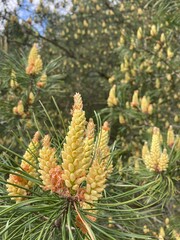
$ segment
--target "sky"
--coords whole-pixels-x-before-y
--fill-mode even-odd
[[[14,11],[17,7],[17,0],[0,0],[0,33],[3,32],[5,23],[6,22],[3,18],[4,14],[6,13],[10,13]]]
[[[23,0],[22,3],[21,7],[17,8],[17,13],[19,20],[20,24],[23,21],[25,21],[29,19],[30,18],[32,19],[32,23],[35,30],[37,30],[40,34],[44,34],[43,33],[45,29],[46,25],[45,21],[41,26],[40,24],[36,24],[33,20],[35,16],[36,10],[39,5],[40,1],[38,0],[33,0],[33,1],[31,4],[29,0]]]
[[[43,5],[48,7],[50,12],[54,12],[55,8],[60,14],[66,14],[70,9],[72,5],[71,0],[54,0],[50,2],[51,1],[45,0],[20,0],[21,4],[19,7],[18,2],[18,0],[0,0],[0,33],[2,33],[4,29],[5,23],[6,22],[3,18],[4,13],[12,13],[16,11],[18,18],[19,22],[25,21],[30,18],[32,19],[32,23],[34,27],[39,33],[43,34],[44,31],[46,26],[46,22],[44,21],[42,25],[34,23],[33,19],[35,15],[36,10],[39,5],[41,1],[43,1]],[[59,4],[63,3],[64,1],[66,4],[66,8],[58,7],[60,8],[56,9],[57,4]]]

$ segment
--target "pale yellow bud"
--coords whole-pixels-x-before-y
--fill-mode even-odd
[[[151,147],[151,150],[152,158],[154,158],[155,162],[158,158],[159,160],[160,154],[160,132],[159,128],[154,127],[153,132]]]
[[[131,73],[134,78],[136,75],[136,69],[131,69]]]
[[[174,229],[172,232],[172,236],[176,239],[174,240],[180,240],[180,233],[178,232]]]
[[[126,102],[126,108],[129,109],[130,107],[130,103],[128,102]]]
[[[88,27],[88,21],[87,20],[83,20],[83,25],[84,27]]]
[[[165,35],[163,32],[160,37],[160,40],[163,44],[166,40]]]
[[[121,114],[119,114],[119,123],[121,124],[125,124],[126,122],[124,116]]]
[[[16,88],[16,84],[14,80],[11,79],[10,82],[10,86],[13,90],[14,89]]]
[[[141,111],[144,113],[148,113],[149,101],[150,100],[145,97],[147,96],[143,96],[142,100],[141,101]]]
[[[83,104],[81,96],[79,93],[76,93],[74,96],[74,102],[72,115],[74,111],[77,110],[82,110],[83,108]]]
[[[171,125],[170,126],[167,133],[167,144],[170,148],[171,147],[174,145],[175,139],[173,128]]]
[[[136,59],[137,57],[137,53],[133,53],[133,59]]]
[[[158,50],[160,50],[161,46],[158,42],[154,47],[154,49],[157,53]]]
[[[33,46],[30,51],[28,58],[28,65],[30,65],[34,64],[35,60],[37,59],[38,53],[38,45],[35,43],[34,42]]]
[[[143,38],[143,34],[142,29],[140,26],[137,31],[137,39],[140,40]]]
[[[43,76],[40,77],[40,81],[38,82],[37,83],[37,87],[44,87],[46,85],[47,81],[47,75],[45,73],[41,75]]]
[[[131,38],[131,43],[129,49],[132,50],[135,48],[135,42],[134,38]]]
[[[102,195],[103,189],[104,191],[106,184],[105,186],[107,171],[105,168],[104,164],[99,162],[97,158],[93,161],[92,168],[91,166],[88,173],[86,182],[87,182],[86,188],[86,192],[84,195],[86,201],[90,203],[94,202],[92,201],[97,201]]]
[[[44,190],[51,190],[53,189],[53,185],[51,181],[51,179],[50,170],[56,167],[57,165],[57,158],[55,157],[56,149],[51,147],[50,146],[51,142],[50,141],[50,136],[48,135],[46,135],[43,140],[43,145],[42,149],[40,149],[38,161],[39,161],[39,168],[38,172],[40,173],[40,178],[42,179],[43,185]]]
[[[33,104],[35,99],[35,97],[32,91],[31,93],[30,91],[29,96],[29,104]]]
[[[18,87],[20,85],[17,83],[16,74],[16,73],[13,69],[11,73],[10,87],[14,89]]]
[[[111,89],[110,88],[109,96],[107,100],[108,106],[111,107],[116,106],[118,103],[118,98],[116,96],[116,85],[113,85]]]
[[[144,225],[143,230],[144,233],[146,234],[150,232],[150,229],[146,227],[148,226]]]
[[[29,129],[33,126],[33,123],[31,119],[28,119],[25,124],[25,126],[28,130]]]
[[[142,149],[142,158],[143,160],[148,153],[149,155],[149,150],[147,142],[145,142]]]
[[[106,121],[105,121],[98,136],[98,147],[95,152],[96,158],[97,158],[101,159],[101,163],[105,166],[105,168],[107,171],[107,176],[109,176],[113,170],[112,160],[111,162],[110,159],[110,149],[108,145],[109,139],[109,129],[110,131],[109,123]]]
[[[168,81],[172,80],[172,75],[170,74],[166,74],[166,77]]]
[[[162,66],[162,64],[159,60],[156,66],[158,67],[156,68],[161,68]]]
[[[135,158],[134,167],[134,173],[138,173],[139,171],[139,159],[137,158]]]
[[[109,217],[108,220],[108,227],[111,228],[114,226],[113,222],[112,217]]]
[[[125,10],[124,4],[122,2],[120,5],[120,10],[119,8],[120,12],[124,12]]]
[[[161,98],[159,98],[158,102],[160,105],[163,101],[163,99]]]
[[[95,125],[93,121],[93,119],[89,119],[89,120],[86,131],[86,136],[84,140],[84,144],[85,144],[84,148],[85,154],[84,152],[84,157],[83,164],[85,169],[89,169],[88,168],[92,162],[92,158],[94,147],[94,141],[95,129]]]
[[[138,15],[142,15],[143,14],[143,10],[140,8],[138,8],[137,13]]]
[[[152,233],[154,237],[158,238],[158,234],[154,231]]]
[[[172,52],[170,47],[168,47],[167,51],[167,55],[168,59],[171,59],[174,55],[174,53]]]
[[[96,10],[99,11],[101,10],[100,4],[99,6],[97,3],[96,8]]]
[[[39,74],[41,71],[43,67],[43,65],[40,55],[38,55],[36,60],[35,61],[34,68],[34,72],[35,74]]]
[[[8,179],[7,180],[6,189],[7,187],[8,196],[12,197],[11,198],[11,200],[15,200],[16,202],[17,203],[23,201],[28,194],[28,191],[26,189],[22,189],[25,188],[26,188],[27,180],[15,174],[18,174],[16,173],[14,174],[10,174]],[[15,184],[17,186],[15,186],[11,184]],[[23,188],[21,188],[22,186]]]
[[[159,232],[159,237],[164,238],[165,236],[165,232],[163,227],[160,227]]]
[[[118,167],[118,171],[121,176],[123,172],[123,163],[121,159],[119,159],[118,162],[119,166]]]
[[[28,61],[28,66],[26,68],[26,72],[28,75],[39,74],[39,73],[42,69],[43,65],[40,55],[38,55],[38,48],[37,44],[34,44],[29,54]]]
[[[153,133],[151,147],[150,152],[148,153],[147,146],[145,145],[142,153],[144,162],[147,168],[151,171],[161,172],[166,170],[168,166],[169,159],[166,148],[162,153],[161,150],[161,146],[160,148],[161,142],[161,135],[159,129],[155,127],[153,130]],[[145,153],[146,151],[147,153]]]
[[[121,63],[120,68],[122,73],[126,71],[127,69],[125,67],[124,63]]]
[[[168,225],[170,221],[169,222],[169,218],[166,218],[165,220],[165,224]]]
[[[163,238],[160,234],[158,237],[158,240],[165,240],[164,237]]]
[[[153,35],[153,37],[157,35],[157,29],[155,25],[152,25],[151,27],[150,34],[152,37]]]
[[[135,107],[139,106],[138,92],[138,90],[135,90],[132,98],[131,107]]]
[[[175,123],[179,122],[179,116],[177,115],[175,115],[174,120],[174,122],[177,122]]]
[[[155,83],[155,87],[159,89],[160,87],[160,80],[161,79],[157,78]]]
[[[13,107],[13,113],[14,115],[18,115],[18,112],[17,107]]]
[[[21,99],[18,103],[17,107],[17,111],[18,115],[23,115],[24,113],[24,106],[22,101]]]
[[[168,166],[169,158],[167,152],[167,151],[165,148],[162,153],[158,162],[158,171],[161,172],[166,170]]]
[[[134,11],[135,10],[135,6],[133,5],[132,4],[130,9],[132,10],[130,11]]]
[[[168,121],[165,122],[165,126],[167,129],[170,125]]]
[[[27,179],[17,175],[19,174],[17,173],[13,173],[15,174],[10,174],[8,180],[7,178],[7,183],[6,185],[8,194],[11,198],[11,199],[16,201],[16,203],[20,202],[23,200],[25,200],[25,196],[27,196],[30,188],[34,185],[34,183]],[[33,177],[37,177],[36,166],[36,159],[38,154],[39,138],[39,132],[36,132],[25,153],[23,156],[23,159],[21,163],[21,169],[26,172]],[[11,185],[14,184],[16,185]]]
[[[110,84],[114,81],[115,81],[115,76],[113,76],[115,75],[111,76],[108,80]]]
[[[148,113],[150,116],[153,112],[153,105],[151,104],[149,104],[148,109]]]
[[[158,56],[159,58],[163,58],[163,50],[162,49],[158,52]]]
[[[125,40],[124,36],[121,36],[119,40],[119,46],[120,46],[125,44]]]
[[[40,133],[38,132],[36,132],[25,153],[23,156],[23,159],[21,163],[21,168],[29,174],[34,177],[37,177],[36,165],[36,161],[38,156],[39,151],[38,146],[39,148],[39,141]],[[27,181],[27,185],[29,188],[33,186],[35,184],[31,181]]]
[[[130,75],[127,71],[125,74],[125,81],[128,82],[129,82],[131,78],[130,79]]]

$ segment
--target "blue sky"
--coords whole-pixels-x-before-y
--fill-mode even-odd
[[[18,15],[20,20],[28,20],[28,18],[31,18],[33,20],[35,16],[37,16],[36,10],[41,0],[32,0],[32,4],[30,1],[31,0],[22,0],[22,4],[21,5],[17,10]],[[48,10],[52,12],[56,9],[61,15],[67,14],[72,6],[72,0],[53,0],[55,1],[42,0],[44,6],[48,7],[50,9]],[[34,28],[41,34],[43,34],[45,31],[47,21],[45,18],[41,25],[34,22],[32,23]],[[57,10],[56,7],[55,7],[57,3],[60,4],[59,8]],[[65,7],[64,9],[61,5],[61,4],[65,2]]]
[[[17,9],[17,13],[20,21],[23,20],[25,21],[29,19],[30,18],[31,18],[33,22],[33,26],[35,30],[36,29],[40,34],[43,34],[45,30],[46,26],[46,21],[42,22],[42,24],[36,24],[33,20],[36,14],[36,12],[37,4],[30,3],[29,0],[23,0],[21,6]]]
[[[15,11],[16,10],[19,20],[19,22],[26,21],[30,18],[32,19],[32,24],[36,31],[37,30],[40,34],[44,34],[46,28],[47,22],[46,18],[41,24],[39,24],[35,23],[34,18],[39,15],[35,12],[41,1],[42,1],[43,5],[49,9],[48,11],[52,12],[52,13],[56,10],[61,15],[67,14],[70,10],[72,6],[72,0],[52,0],[54,1],[44,0],[20,0],[20,7],[18,4],[18,0],[6,0],[4,1],[0,0],[0,34],[4,31],[4,27],[6,22],[1,16],[8,14],[6,13],[11,13]],[[64,2],[65,4],[65,8],[61,6]],[[57,4],[59,5],[58,9],[56,9]]]

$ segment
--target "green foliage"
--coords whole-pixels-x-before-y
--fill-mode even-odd
[[[179,13],[180,2],[177,0],[167,1],[169,0],[159,0],[157,1],[151,0],[147,2],[147,6],[150,5],[152,5],[153,9],[155,12],[159,17],[170,21],[171,24],[175,24],[179,26],[180,22],[180,18]]]
[[[63,239],[84,239],[85,236],[78,227],[76,215],[81,219],[80,222],[83,222],[84,228],[87,229],[87,239],[118,239],[116,238],[130,239],[134,237],[138,239],[149,239],[143,233],[139,234],[139,228],[133,223],[136,221],[141,221],[149,216],[157,216],[159,211],[155,206],[149,211],[148,207],[155,204],[153,200],[150,204],[145,203],[148,198],[149,187],[154,185],[154,181],[141,186],[135,185],[131,183],[123,184],[118,179],[119,173],[113,174],[108,181],[107,188],[104,192],[102,200],[98,203],[94,202],[94,211],[82,208],[81,201],[75,198],[55,193],[48,191],[44,191],[39,175],[35,177],[23,169],[21,164],[24,160],[30,165],[29,161],[20,155],[5,147],[1,146],[4,150],[4,154],[1,157],[1,176],[0,180],[1,186],[0,198],[2,203],[0,215],[1,221],[0,227],[2,239],[32,239],[32,237],[36,239],[57,239],[60,237]],[[7,174],[14,177],[14,179],[22,179],[30,181],[34,186],[30,189],[25,185],[20,186],[18,182],[10,183],[7,179]],[[7,196],[7,184],[13,187],[28,191],[28,195],[24,196],[22,191],[18,194]],[[56,136],[53,141],[59,153],[58,162],[62,161],[60,153],[62,149],[63,138]],[[38,155],[36,157],[34,150],[29,151],[35,159],[37,167]],[[14,199],[21,197],[16,204],[13,203]],[[47,114],[49,121],[51,117]]]
[[[2,51],[0,56],[1,62],[1,75],[0,79],[1,83],[1,94],[0,98],[2,103],[0,107],[1,113],[0,119],[1,123],[0,125],[2,142],[7,145],[16,145],[9,136],[12,136],[12,131],[15,132],[19,129],[21,129],[21,135],[24,134],[28,130],[34,131],[34,120],[33,113],[35,113],[37,118],[43,119],[43,114],[42,109],[39,103],[40,98],[43,101],[47,108],[49,108],[51,112],[55,112],[55,108],[52,103],[51,96],[59,96],[59,92],[61,94],[60,98],[63,98],[63,94],[65,85],[64,79],[66,75],[63,71],[57,71],[63,59],[62,57],[49,61],[46,65],[44,64],[42,71],[36,75],[28,75],[26,72],[26,68],[28,65],[27,61],[27,57],[22,54],[17,53],[16,56],[10,55]],[[17,110],[18,106],[23,108],[18,114]],[[61,82],[61,86],[59,86],[59,81]],[[49,99],[46,98],[48,93]],[[44,121],[41,121],[42,126]],[[44,80],[42,82],[42,76]],[[55,113],[54,119],[56,118]],[[44,85],[37,85],[42,84]]]
[[[138,148],[137,143],[141,144],[150,127],[156,126],[162,129],[167,128],[171,125],[178,131],[179,115],[178,117],[179,107],[179,68],[178,64],[179,58],[178,49],[179,45],[178,38],[178,28],[174,26],[169,25],[169,23],[157,18],[156,15],[152,17],[152,7],[143,8],[142,3],[137,3],[131,4],[129,0],[123,4],[124,8],[121,16],[125,18],[122,25],[119,46],[115,51],[119,54],[119,67],[114,70],[113,76],[109,79],[110,83],[116,85],[116,92],[112,95],[108,101],[112,98],[117,99],[118,103],[113,103],[110,107],[101,111],[105,116],[116,127],[113,129],[118,129],[119,134],[112,132],[113,138],[118,138],[121,142],[122,146],[128,147],[129,143],[131,149]],[[134,91],[138,91],[137,101],[134,103],[133,97]]]
[[[5,50],[0,52],[0,134],[0,235],[2,240],[55,239],[85,239],[132,239],[179,240],[179,205],[179,183],[180,177],[179,166],[180,162],[179,111],[180,86],[179,77],[179,1],[129,0],[124,1],[84,0],[73,0],[71,8],[64,14],[65,9],[69,3],[59,3],[56,11],[52,11],[47,5],[40,2],[35,11],[33,17],[20,22],[17,16],[9,13],[1,47]],[[68,195],[43,188],[43,183],[40,172],[39,155],[27,149],[33,134],[38,130],[42,138],[49,133],[60,166],[63,162],[62,153],[64,144],[67,140],[67,133],[72,127],[68,128],[72,98],[75,92],[80,92],[84,100],[87,118],[91,117],[94,110],[100,110],[100,115],[95,113],[94,120],[97,126],[96,139],[94,153],[98,147],[98,138],[102,133],[102,124],[101,120],[110,122],[110,145],[109,162],[113,162],[113,171],[107,179],[106,186],[100,199],[89,204],[89,208],[83,208],[84,199],[80,197],[80,191],[75,197],[72,193]],[[37,71],[32,70],[36,64],[31,62],[29,52],[34,43],[38,43],[38,54],[42,60]],[[23,161],[35,168],[37,174],[33,175],[21,166]],[[19,195],[12,196],[8,195],[8,184],[19,190]],[[42,25],[46,23],[44,32],[36,32],[35,23]],[[24,157],[25,152],[33,155],[35,160],[33,164]],[[87,185],[86,179],[80,186],[84,191]],[[27,187],[24,183],[31,182],[32,188]],[[43,143],[39,142],[37,149],[42,148]],[[149,148],[145,155],[143,145]],[[158,127],[161,134],[157,135],[158,129],[153,127]],[[15,203],[17,196],[21,200]],[[15,181],[8,183],[11,178]],[[24,197],[23,192],[29,193]],[[110,87],[109,98],[107,93]],[[43,79],[42,75],[48,75]],[[74,141],[73,136],[70,141]]]

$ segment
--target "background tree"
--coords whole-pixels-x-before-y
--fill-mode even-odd
[[[26,53],[26,60],[29,50],[34,42],[39,42],[40,51],[44,66],[49,64],[49,59],[62,59],[59,69],[50,63],[51,71],[55,76],[54,81],[46,81],[50,84],[44,90],[49,97],[54,96],[60,108],[68,114],[67,108],[69,109],[71,102],[67,96],[71,96],[75,91],[80,91],[85,99],[88,116],[92,115],[92,109],[99,109],[106,104],[106,100],[108,88],[107,80],[111,74],[111,70],[116,63],[112,47],[117,46],[117,42],[119,37],[119,25],[121,22],[121,14],[118,9],[116,2],[93,1],[75,1],[71,3],[67,2],[64,6],[62,1],[59,5],[48,1],[48,4],[40,2],[38,4],[35,2],[21,1],[17,7],[15,12],[4,16],[6,23],[5,29],[3,33],[7,40],[9,54],[17,54],[16,50],[21,51]],[[1,61],[3,65],[1,69],[2,82],[5,89],[2,90],[4,99],[4,94],[6,94],[6,106],[9,106],[3,114],[8,115],[5,119],[10,119],[14,117],[11,110],[12,108],[11,104],[8,104],[9,94],[13,90],[9,87],[11,71],[17,63],[12,57],[6,61]],[[20,56],[18,60],[22,66],[24,74],[23,79],[27,78],[25,71],[26,65],[25,60],[21,61]],[[3,118],[3,123],[2,128],[7,125]],[[9,58],[2,53],[1,58]],[[66,10],[70,4],[71,8]],[[63,72],[63,81],[61,81]],[[60,74],[60,79],[57,78]]]
[[[112,87],[107,101],[109,109],[103,110],[106,114],[105,118],[110,120],[116,127],[113,129],[119,129],[119,133],[118,137],[123,148],[127,146],[127,152],[140,149],[137,144],[142,144],[142,140],[138,139],[147,134],[148,130],[153,126],[157,126],[163,129],[164,127],[168,128],[170,124],[176,129],[178,134],[179,126],[179,90],[179,69],[178,65],[179,57],[179,42],[177,41],[179,34],[177,26],[158,18],[156,15],[152,15],[154,9],[149,5],[144,8],[142,2],[133,2],[126,1],[126,3],[122,3],[121,8],[123,9],[122,14],[125,20],[122,25],[119,46],[116,51],[119,55],[119,62],[120,68],[115,68],[114,73],[109,80]],[[116,138],[116,133],[113,131],[112,136]]]

